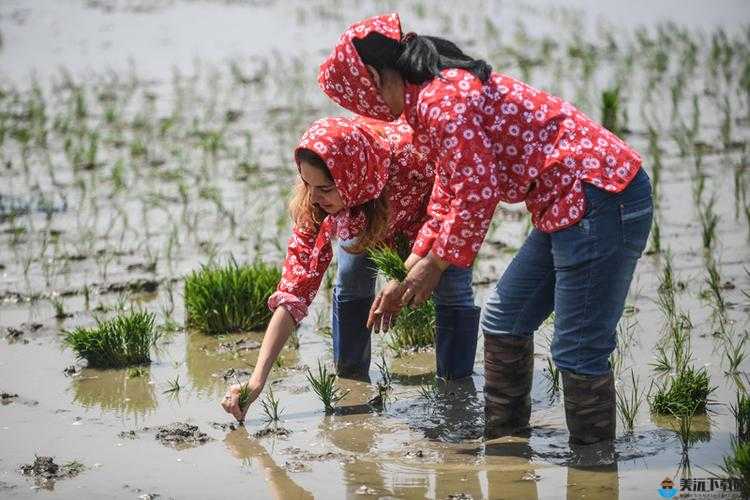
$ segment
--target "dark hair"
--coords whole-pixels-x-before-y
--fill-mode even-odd
[[[480,59],[475,59],[467,55],[451,41],[439,37],[409,34],[405,38],[405,42],[397,41],[377,32],[372,32],[362,39],[354,39],[353,43],[364,64],[372,66],[380,71],[384,68],[394,69],[406,80],[414,84],[420,84],[439,76],[441,70],[449,68],[458,68],[468,70],[483,82],[489,80],[492,69],[488,63]]]

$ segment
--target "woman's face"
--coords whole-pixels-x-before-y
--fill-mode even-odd
[[[367,68],[374,82],[384,101],[394,116],[401,116],[405,105],[405,91],[403,78],[395,71],[391,69],[385,68],[380,72],[372,66],[366,65]]]
[[[311,201],[328,214],[335,214],[345,207],[344,203],[333,181],[319,168],[301,160],[299,164],[300,170],[300,175],[310,193]]]

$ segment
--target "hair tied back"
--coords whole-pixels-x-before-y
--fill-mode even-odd
[[[406,44],[417,37],[418,35],[414,32],[410,32],[403,34],[400,40],[401,44]]]

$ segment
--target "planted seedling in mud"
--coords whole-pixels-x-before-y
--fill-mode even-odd
[[[725,352],[724,356],[726,360],[727,368],[726,373],[730,375],[737,375],[741,372],[740,368],[746,359],[747,355],[745,349],[745,345],[748,339],[747,331],[742,337],[738,339],[732,334],[727,335],[724,342],[725,344]]]
[[[279,399],[274,395],[272,387],[269,387],[269,391],[267,392],[265,397],[261,402],[262,408],[267,422],[276,424],[280,419],[280,414],[284,411],[279,408],[280,403]]]
[[[706,260],[705,264],[708,275],[704,282],[708,285],[707,293],[712,301],[714,309],[714,316],[719,317],[724,317],[726,310],[726,304],[723,295],[722,289],[723,287],[721,277],[716,262],[712,256],[709,256]]]
[[[735,419],[736,425],[736,437],[739,442],[750,442],[750,396],[744,393],[738,392],[736,402],[735,404],[730,405],[730,410]]]
[[[437,401],[438,395],[438,382],[437,378],[433,378],[429,384],[421,385],[418,387],[418,391],[421,397],[426,400],[429,404],[433,404]]]
[[[650,236],[650,243],[649,248],[644,252],[648,255],[657,255],[661,254],[661,239],[660,226],[658,217],[654,217],[651,231]]]
[[[693,418],[697,409],[697,404],[695,405],[691,405],[679,407],[671,410],[672,415],[677,421],[676,431],[682,446],[682,454],[687,455],[690,446],[694,443],[697,438],[693,435],[692,428]]]
[[[407,307],[402,310],[391,328],[391,334],[386,342],[389,348],[397,353],[426,347],[434,345],[435,325],[435,308],[434,303],[431,299],[416,308]],[[368,251],[369,257],[378,270],[387,278],[403,281],[407,274],[402,258],[396,250],[384,245]]]
[[[180,391],[182,387],[179,381],[179,375],[174,378],[175,379],[169,380],[168,378],[167,385],[167,389],[163,391],[164,394],[168,394],[175,395]]]
[[[332,414],[334,411],[334,406],[350,392],[348,390],[344,391],[339,388],[335,384],[337,378],[336,374],[328,371],[327,367],[318,360],[318,367],[317,374],[313,374],[308,367],[306,376],[313,390],[323,404],[326,414]]]
[[[386,405],[388,397],[392,389],[392,378],[390,370],[386,362],[384,354],[381,353],[381,360],[376,365],[380,374],[380,379],[376,385],[378,393],[375,399],[384,409]]]
[[[721,469],[728,477],[739,480],[741,485],[741,490],[744,498],[750,497],[750,441],[739,441],[733,438],[731,441],[731,450],[729,455],[724,458],[724,462]]]
[[[716,239],[716,230],[719,220],[719,216],[715,213],[714,208],[716,200],[716,196],[712,196],[699,215],[701,226],[703,247],[705,251],[710,251]]]
[[[143,311],[132,311],[128,313],[121,314],[110,320],[99,322],[95,328],[78,328],[74,330],[65,332],[64,342],[77,352],[79,358],[85,358],[91,368],[117,368],[134,365],[150,363],[150,350],[155,344],[159,337],[158,331],[154,327],[154,314]]]
[[[267,306],[267,300],[274,291],[281,277],[281,273],[278,269],[259,262],[251,265],[240,265],[233,259],[224,267],[204,266],[201,270],[190,274],[185,281],[185,303],[188,325],[204,333],[213,335],[231,332],[256,330],[265,328],[271,316]]]
[[[550,385],[547,390],[551,398],[553,398],[559,394],[560,388],[560,370],[556,366],[553,361],[551,356],[547,356],[547,367],[543,370],[544,375],[550,383]]]
[[[710,387],[710,379],[707,370],[703,368],[697,370],[691,366],[680,371],[665,384],[657,385],[657,393],[651,398],[651,410],[655,413],[661,415],[677,415],[689,408],[694,413],[705,413],[708,397],[717,387]]]
[[[616,88],[604,90],[601,95],[602,96],[601,105],[602,125],[614,134],[619,136],[622,131],[619,124],[620,104],[620,89],[616,87]]]
[[[644,395],[639,386],[639,381],[635,376],[634,372],[631,368],[630,372],[631,376],[631,383],[628,393],[622,388],[616,392],[617,400],[617,409],[622,423],[627,433],[633,433],[635,423],[643,400]]]

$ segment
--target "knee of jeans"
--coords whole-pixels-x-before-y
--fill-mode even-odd
[[[475,305],[472,284],[472,268],[459,268],[451,266],[445,270],[434,292],[434,300],[436,305],[447,307],[472,307]]]
[[[553,344],[551,351],[551,355],[554,362],[558,369],[579,375],[590,376],[598,376],[606,374],[610,371],[610,358],[611,352],[599,350],[589,350],[582,346],[577,349],[568,351],[557,350]]]

